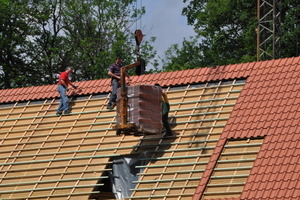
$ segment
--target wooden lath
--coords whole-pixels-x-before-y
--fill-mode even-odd
[[[72,114],[68,116],[55,116],[58,100],[52,99],[39,102],[16,103],[12,106],[0,108],[0,136],[1,140],[0,153],[0,192],[0,198],[7,199],[33,199],[37,200],[88,199],[92,193],[98,193],[100,198],[111,196],[107,191],[98,191],[93,189],[102,185],[102,180],[107,179],[104,173],[110,170],[111,158],[127,155],[137,154],[147,151],[153,156],[144,159],[150,164],[137,167],[145,170],[140,174],[140,179],[136,183],[136,188],[132,189],[132,197],[127,199],[191,199],[206,167],[210,157],[225,126],[228,118],[245,83],[233,80],[229,82],[223,82],[187,85],[181,88],[171,87],[167,88],[167,93],[170,100],[171,110],[169,116],[171,126],[174,132],[174,136],[166,138],[157,135],[141,137],[127,136],[117,136],[113,127],[116,122],[116,115],[114,111],[106,110],[108,95],[101,96],[91,95],[71,100]]]
[[[87,199],[92,193],[100,191],[93,191],[94,188],[102,185],[99,180],[106,178],[103,173],[108,170],[105,165],[110,164],[110,158],[123,154],[129,154],[137,143],[139,139],[127,137],[120,141],[115,139],[115,131],[111,128],[115,123],[115,113],[102,108],[107,104],[107,96],[100,98],[92,98],[90,96],[85,99],[71,101],[73,114],[69,116],[56,116],[55,113],[58,104],[57,100],[45,101],[39,104],[32,104],[28,102],[24,105],[11,107],[1,108],[2,113],[8,113],[0,115],[0,121],[1,125],[0,134],[2,144],[0,148],[0,192],[0,198],[11,199],[43,199],[47,198],[56,199]]]
[[[263,142],[263,138],[251,138],[247,139],[228,140],[223,150],[211,177],[204,193],[202,199],[232,198],[236,198],[240,197],[247,179],[248,178],[253,165],[260,148]]]

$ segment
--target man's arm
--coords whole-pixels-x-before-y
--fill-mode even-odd
[[[169,103],[169,101],[166,93],[163,89],[162,94],[162,96],[165,103]]]
[[[118,76],[114,74],[110,71],[108,71],[108,75],[114,78],[119,79],[120,79],[120,76]]]
[[[65,88],[68,88],[68,86],[65,80],[64,79],[60,79],[60,80],[63,86],[64,84]],[[69,81],[68,83],[75,89],[79,87],[75,85]]]

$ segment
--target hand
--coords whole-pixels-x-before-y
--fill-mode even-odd
[[[128,78],[126,83],[128,84],[126,85],[130,85],[131,84],[131,80],[132,79]]]

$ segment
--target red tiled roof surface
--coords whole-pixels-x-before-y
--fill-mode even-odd
[[[226,67],[234,69],[228,70],[234,77],[236,73],[240,76],[248,76],[247,81],[243,89],[212,156],[204,174],[194,195],[194,199],[199,199],[203,193],[222,150],[227,139],[232,138],[248,138],[252,137],[265,136],[264,142],[260,150],[249,177],[241,195],[240,199],[244,200],[267,199],[300,199],[300,114],[300,57],[295,58],[291,58],[244,64]]]
[[[144,75],[132,77],[132,85],[160,83],[163,86],[176,85],[225,79],[242,78],[247,78],[246,83],[233,110],[220,139],[212,155],[204,173],[195,192],[193,199],[200,199],[203,194],[219,158],[222,150],[227,140],[231,138],[241,138],[264,137],[263,143],[254,164],[240,198],[230,198],[235,200],[240,199],[244,200],[267,199],[300,199],[300,82],[300,57],[282,59],[231,65],[208,68],[191,69],[187,70]],[[0,90],[1,103],[36,99],[51,98],[59,96],[54,85],[26,88],[21,88],[5,90]],[[110,79],[97,80],[85,81],[76,83],[80,88],[79,95],[108,92],[110,91]]]

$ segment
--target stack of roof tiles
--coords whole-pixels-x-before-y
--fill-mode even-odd
[[[162,116],[161,109],[162,97],[161,99],[162,92],[161,88],[155,86],[147,85],[138,85],[134,86],[127,86],[127,118],[128,124],[133,124],[138,133],[149,134],[154,134],[158,132],[161,132],[162,128],[162,122],[161,120]],[[122,112],[121,109],[121,90],[118,90],[117,106],[117,110],[118,116],[117,114],[116,124],[120,126],[122,125],[120,117]]]
[[[136,76],[132,78],[132,85],[159,83],[162,86],[180,85],[210,81],[231,79],[238,78],[246,78],[246,83],[238,98],[233,110],[206,166],[197,188],[194,193],[193,200],[201,199],[205,192],[220,158],[222,152],[227,141],[232,139],[247,138],[257,138],[262,137],[263,141],[253,165],[248,178],[240,196],[227,199],[237,200],[239,199],[244,200],[269,199],[296,200],[300,199],[300,103],[300,57],[248,63],[214,67],[215,68],[203,68]],[[5,103],[58,97],[55,85],[0,90],[0,103]],[[110,91],[110,82],[108,78],[101,80],[95,80],[78,82],[80,89],[77,94],[82,95],[101,93],[106,93]]]

